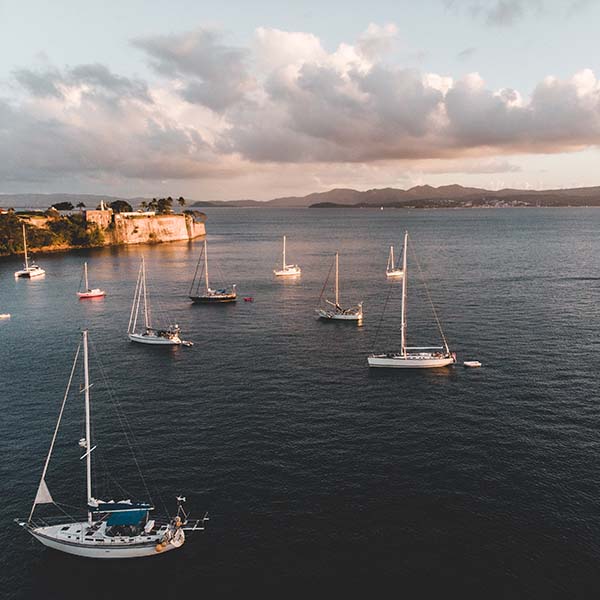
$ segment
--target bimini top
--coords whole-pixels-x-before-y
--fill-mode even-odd
[[[97,501],[87,507],[93,514],[104,513],[102,514],[111,513],[107,521],[107,525],[137,525],[146,517],[149,511],[155,508],[148,503],[133,503],[129,500],[116,502],[112,501],[107,502]]]

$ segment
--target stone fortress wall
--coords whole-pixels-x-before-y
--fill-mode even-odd
[[[104,233],[106,245],[120,244],[156,243],[186,240],[191,240],[206,234],[205,224],[199,221],[189,214],[179,214],[157,215],[153,212],[142,213],[113,213],[112,209],[86,211],[86,221],[96,223]]]

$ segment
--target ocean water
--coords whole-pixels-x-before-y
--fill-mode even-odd
[[[285,597],[297,593],[338,597],[355,592],[378,598],[389,585],[406,597],[447,597],[456,593],[511,598],[596,597],[600,584],[600,432],[599,383],[600,212],[596,209],[527,209],[428,211],[207,209],[210,271],[213,283],[237,283],[241,301],[229,306],[194,306],[186,298],[202,242],[104,249],[36,257],[48,274],[38,281],[13,280],[19,259],[0,260],[0,312],[12,312],[12,319],[0,323],[0,598],[48,599],[228,597],[259,590]],[[90,561],[44,549],[12,521],[29,513],[82,328],[90,330],[97,497],[144,497],[144,489],[117,417],[124,415],[135,434],[136,454],[156,506],[174,511],[176,494],[184,494],[193,517],[209,513],[206,531],[189,535],[183,549],[160,557],[125,561]],[[425,278],[451,347],[460,360],[480,359],[483,368],[408,372],[368,370],[365,358],[370,351],[399,348],[400,283],[386,281],[385,268],[390,243],[400,246],[405,228],[410,232],[408,320],[408,343],[425,346],[439,340],[420,274]],[[76,389],[69,400],[47,481],[51,492],[69,513],[84,505],[85,474],[77,442],[82,435],[83,399]],[[160,349],[131,344],[125,336],[141,254],[146,260],[153,318],[158,325],[168,317],[178,322],[193,348]],[[336,250],[340,253],[341,304],[364,301],[364,325],[316,321],[314,311]],[[288,260],[302,265],[301,279],[276,282],[271,273],[281,259],[281,235],[288,235]],[[88,260],[91,284],[107,289],[106,299],[83,302],[76,298],[83,260]]]

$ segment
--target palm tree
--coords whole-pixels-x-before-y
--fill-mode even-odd
[[[75,206],[80,209],[80,211],[87,206],[85,204],[84,202],[80,202]]]

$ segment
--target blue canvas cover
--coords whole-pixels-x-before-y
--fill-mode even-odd
[[[140,510],[131,510],[120,512],[112,512],[109,517],[107,523],[108,526],[117,525],[138,525],[144,518],[145,520],[148,511],[143,509]]]

